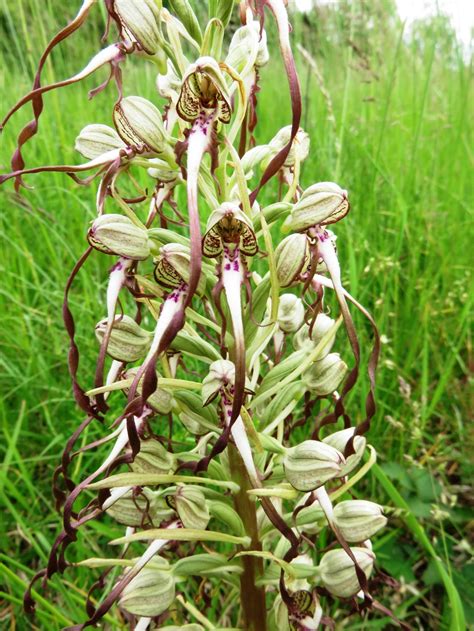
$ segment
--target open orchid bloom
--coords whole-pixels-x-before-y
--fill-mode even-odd
[[[350,489],[369,471],[377,456],[365,437],[375,412],[374,387],[380,340],[372,315],[344,287],[332,227],[349,213],[348,193],[333,181],[302,185],[300,164],[310,155],[309,135],[301,128],[301,92],[290,44],[291,30],[285,0],[241,0],[241,25],[224,38],[234,10],[234,0],[208,0],[208,23],[201,25],[188,0],[170,0],[164,8],[160,0],[103,0],[108,18],[107,33],[115,28],[114,42],[95,55],[82,71],[54,85],[41,85],[42,68],[52,49],[84,24],[96,0],[85,0],[75,18],[52,39],[41,59],[32,90],[4,117],[4,126],[19,108],[32,105],[34,118],[20,133],[10,173],[0,176],[0,184],[14,177],[17,189],[29,173],[56,171],[68,173],[79,185],[97,184],[95,215],[85,238],[89,244],[67,279],[63,312],[70,343],[68,358],[75,400],[86,415],[66,444],[54,477],[56,504],[64,525],[52,548],[46,568],[37,573],[25,596],[25,609],[34,612],[33,584],[73,567],[66,552],[93,519],[111,520],[127,530],[101,556],[79,561],[78,565],[102,572],[86,600],[87,618],[68,629],[78,631],[99,624],[106,614],[111,625],[118,606],[120,625],[139,630],[171,627],[199,631],[204,628],[302,631],[331,625],[331,614],[363,598],[363,606],[394,617],[373,595],[370,578],[376,558],[369,540],[387,523],[381,507],[364,499],[351,500]],[[112,126],[91,123],[79,132],[74,144],[84,164],[25,167],[21,147],[38,133],[44,93],[82,80],[107,65],[111,76],[94,94],[114,79],[118,90],[109,103]],[[76,326],[68,300],[78,273],[86,273],[90,257],[106,257],[111,262],[106,287],[98,293],[102,307],[94,332],[99,344],[95,375],[88,379],[80,362]],[[272,51],[264,29],[267,18],[274,19],[292,106],[291,120],[263,144],[254,146],[260,68],[269,62]],[[369,320],[375,341],[367,363],[369,393],[362,421],[347,394],[359,384],[360,344],[351,313],[355,307]],[[131,64],[151,63],[157,71],[157,91],[166,101],[122,93],[122,75]],[[345,324],[355,362],[348,358],[336,332]],[[84,432],[93,423],[101,434],[88,444]],[[210,593],[218,605],[210,609],[199,609]],[[259,193],[267,185],[268,206]]]

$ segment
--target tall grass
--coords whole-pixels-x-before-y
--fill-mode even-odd
[[[462,594],[468,619],[473,622],[474,603],[468,599],[469,570],[464,563],[464,532],[468,518],[466,485],[471,449],[467,424],[470,356],[471,265],[472,259],[471,123],[469,116],[470,70],[447,24],[440,18],[419,25],[414,35],[408,35],[394,15],[390,2],[348,2],[294,19],[294,37],[316,62],[319,73],[300,55],[301,77],[306,106],[304,127],[312,137],[312,153],[305,165],[304,183],[337,179],[350,193],[353,210],[340,229],[340,253],[351,289],[373,312],[385,339],[378,389],[379,410],[369,437],[378,449],[387,496],[374,479],[371,495],[387,503],[393,483]],[[84,235],[94,212],[94,190],[77,186],[65,176],[48,174],[27,179],[34,189],[18,199],[9,186],[2,187],[0,308],[2,313],[0,370],[3,465],[0,470],[1,533],[5,610],[0,615],[11,628],[30,628],[19,607],[22,590],[40,561],[43,565],[58,525],[49,489],[51,475],[66,439],[80,419],[70,394],[65,356],[66,340],[60,317],[63,286],[71,267],[85,246]],[[73,13],[78,2],[0,0],[0,29],[2,114],[30,87],[37,58],[48,39]],[[402,581],[401,602],[391,603],[401,611],[411,611],[413,624],[432,629],[453,628],[451,611],[436,566],[403,527],[404,512],[392,515],[392,530],[377,543],[381,566]],[[85,95],[99,80],[95,78],[44,97],[47,108],[38,135],[24,151],[29,165],[76,162],[73,150],[74,137],[87,122],[110,122],[111,88],[89,103]],[[78,324],[78,342],[82,346],[81,375],[92,375],[91,329],[102,314],[96,305],[104,302],[104,285],[92,282],[107,277],[94,258],[87,274],[79,277],[71,300]],[[44,75],[48,83],[68,76],[82,67],[99,44],[104,16],[98,8],[88,26],[54,53]],[[260,142],[265,142],[291,118],[281,71],[262,72],[262,90],[259,94]],[[80,574],[74,586],[66,581],[56,597],[39,602],[38,629],[54,629],[80,618],[80,605],[84,599]],[[153,67],[137,63],[127,74],[126,94],[139,93],[155,100]],[[1,137],[0,164],[6,171],[15,141],[15,133],[28,119],[28,111],[16,115]],[[98,549],[106,524],[91,525],[87,545]],[[364,628],[384,628],[381,620],[365,624]],[[275,191],[267,191],[262,202],[271,202]],[[80,540],[75,553],[79,559],[83,548]],[[111,628],[122,628],[116,618]]]

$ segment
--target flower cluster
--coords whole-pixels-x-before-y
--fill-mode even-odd
[[[227,49],[223,43],[234,6],[233,0],[209,0],[209,21],[203,31],[188,0],[171,0],[171,12],[157,0],[106,0],[105,7],[119,39],[96,55],[80,73],[58,84],[41,86],[41,71],[50,50],[85,23],[95,0],[85,0],[76,18],[52,40],[41,60],[33,90],[8,113],[3,125],[20,106],[32,102],[35,118],[20,135],[10,174],[19,190],[26,174],[59,169],[85,185],[97,180],[97,215],[86,236],[89,244],[67,282],[64,318],[70,340],[69,363],[75,399],[86,416],[67,444],[53,483],[64,526],[51,552],[48,567],[36,575],[45,579],[72,566],[64,554],[92,519],[113,520],[126,528],[124,536],[108,543],[121,546],[121,554],[83,560],[78,564],[102,571],[96,586],[111,588],[96,601],[89,594],[86,620],[72,628],[77,630],[94,625],[117,605],[133,629],[243,628],[251,631],[316,629],[331,623],[332,599],[346,601],[352,609],[374,608],[389,614],[370,594],[375,557],[370,540],[386,523],[381,506],[348,493],[375,462],[375,452],[364,436],[375,412],[374,383],[379,347],[378,333],[370,314],[343,288],[332,226],[349,213],[348,193],[335,183],[322,181],[302,190],[299,168],[310,152],[309,136],[300,128],[301,95],[289,38],[290,28],[284,0],[243,0],[240,4],[241,26],[234,31]],[[108,64],[120,95],[111,112],[114,127],[90,123],[77,136],[75,147],[86,163],[25,169],[21,147],[37,133],[43,93],[80,80]],[[98,356],[96,372],[87,389],[82,387],[74,319],[67,300],[75,276],[90,256],[110,257],[105,316],[96,325]],[[264,145],[255,145],[260,68],[270,61],[264,21],[273,13],[292,102],[292,121]],[[364,419],[354,423],[345,397],[358,381],[361,353],[349,303],[361,311],[373,326],[374,344],[367,366],[369,388]],[[122,94],[121,72],[125,57],[141,58],[156,64],[158,95],[167,102],[164,108],[140,96]],[[79,453],[86,455],[110,444],[101,466],[73,482],[69,466]],[[88,424],[111,420],[113,431],[80,449],[77,441]],[[340,325],[344,324],[350,344],[342,356],[333,350]],[[265,206],[262,191],[272,177],[279,181],[279,193]],[[24,598],[27,610],[35,608],[30,589]],[[139,185],[142,171],[149,181],[146,191]],[[121,414],[110,416],[122,398]],[[124,314],[121,304],[136,306]],[[93,172],[85,181],[77,174]]]

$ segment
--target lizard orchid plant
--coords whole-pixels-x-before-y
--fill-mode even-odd
[[[117,39],[71,78],[42,86],[41,72],[51,50],[85,24],[96,1],[85,0],[75,18],[52,39],[41,59],[32,90],[5,116],[3,127],[18,109],[31,102],[34,118],[20,133],[10,171],[0,181],[13,179],[18,192],[27,174],[62,170],[83,186],[97,181],[97,214],[86,236],[88,244],[66,283],[63,317],[70,341],[69,364],[75,401],[86,415],[66,445],[52,484],[63,524],[45,567],[32,583],[85,566],[100,574],[87,597],[86,618],[69,629],[76,631],[98,624],[115,607],[118,629],[185,629],[308,630],[334,625],[332,616],[370,610],[394,617],[374,596],[373,574],[381,581],[370,539],[387,523],[380,506],[355,494],[353,488],[375,462],[375,451],[364,438],[375,411],[374,389],[380,337],[372,317],[344,287],[331,227],[349,213],[348,193],[334,182],[319,182],[302,189],[300,165],[309,154],[309,136],[300,128],[301,94],[290,42],[290,26],[284,0],[241,0],[241,25],[224,41],[234,7],[234,0],[208,0],[209,21],[203,30],[188,0],[169,0],[169,10],[158,0],[104,0],[108,18],[106,37],[115,31]],[[113,125],[89,124],[79,134],[74,145],[86,163],[25,168],[22,147],[38,133],[45,93],[79,81],[106,65],[111,75],[90,96],[116,85],[118,97],[110,112]],[[75,321],[67,300],[77,274],[91,256],[108,256],[112,261],[104,303],[105,314],[94,330],[99,344],[96,373],[88,379],[80,373]],[[274,18],[291,98],[292,121],[265,144],[255,145],[260,68],[270,61],[264,21]],[[362,355],[350,308],[357,308],[373,327],[373,346],[367,362],[368,388],[365,415],[358,423],[350,409],[349,393],[358,383]],[[89,521],[96,520],[127,529],[110,543],[109,554],[74,563],[68,560],[67,547],[87,533]],[[123,94],[122,73],[126,57],[154,63],[157,71],[157,104],[139,96]],[[332,348],[344,323],[353,357],[343,357]],[[78,439],[90,424],[103,434],[92,443],[78,448]],[[70,464],[80,453],[85,470],[80,480],[71,479]],[[103,453],[102,465],[94,469],[88,465],[88,454]],[[26,611],[34,613],[31,586],[24,598]],[[136,305],[128,314],[118,305]]]

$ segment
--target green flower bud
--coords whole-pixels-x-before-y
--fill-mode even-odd
[[[332,595],[342,598],[349,598],[357,594],[361,588],[356,574],[355,567],[353,562],[345,551],[341,549],[329,550],[324,554],[319,565],[321,579],[324,586]],[[359,547],[351,548],[358,564],[368,579],[372,571],[375,559],[375,555],[370,549]]]
[[[299,162],[301,162],[305,160],[309,154],[310,142],[309,136],[301,127],[293,140],[291,148],[283,166],[286,167],[293,167],[297,157]],[[271,156],[262,164],[265,168],[272,158],[287,145],[291,138],[291,126],[286,126],[281,129],[270,142],[269,145],[272,151]]]
[[[273,155],[273,149],[268,145],[257,145],[246,152],[242,158],[241,164],[245,175],[247,179],[251,178],[253,174],[253,170],[259,165],[264,162],[267,157]]]
[[[179,406],[179,419],[190,433],[197,435],[202,435],[210,431],[218,431],[218,417],[214,407],[209,405],[204,408],[200,396],[196,393],[183,390],[179,390],[175,392],[175,399]]]
[[[366,445],[366,441],[365,437],[357,435],[354,440],[354,445],[355,453],[347,457],[345,465],[343,465],[341,475],[346,476],[356,468],[362,458]],[[323,439],[324,443],[344,453],[346,446],[348,442],[354,434],[355,428],[349,428],[335,432]]]
[[[341,476],[341,468],[345,462],[343,455],[337,450],[327,445],[320,441],[311,440],[307,440],[292,448],[288,449],[283,461],[285,475],[290,484],[297,490],[302,491],[311,491],[323,485],[329,480]]]
[[[304,321],[305,308],[301,299],[292,294],[284,294],[280,296],[278,312],[278,324],[281,330],[287,333],[293,333],[301,327]]]
[[[269,59],[266,34],[264,29],[260,38],[260,22],[253,21],[239,28],[235,32],[229,46],[229,52],[225,62],[240,73],[251,63],[256,67],[265,65]]]
[[[140,327],[135,320],[127,315],[123,315],[115,318],[109,339],[107,350],[107,354],[114,359],[124,362],[135,362],[145,356],[151,344],[152,334]],[[107,318],[97,324],[95,328],[95,335],[101,344],[107,329]]]
[[[153,567],[148,566],[141,570],[138,575],[133,578],[123,591],[120,597],[119,602],[120,607],[129,613],[137,616],[148,617],[154,617],[159,615],[168,609],[173,602],[175,597],[175,586],[174,579],[170,571],[168,562],[156,556],[151,563],[153,563]],[[160,559],[159,564],[156,559]]]
[[[290,229],[296,232],[303,232],[316,225],[325,225],[334,223],[344,218],[349,211],[350,207],[347,197],[347,192],[334,183],[330,182],[321,182],[313,185],[306,189],[299,200],[294,206],[292,211],[285,224]]]
[[[194,64],[190,65],[183,78],[180,96],[177,105],[177,114],[186,121],[193,122],[198,117],[203,109],[210,110],[218,110],[217,118],[223,123],[229,123],[231,116],[231,102],[226,83],[218,63],[214,58],[205,56],[198,59]]]
[[[275,251],[275,261],[279,282],[281,287],[287,287],[298,281],[301,273],[305,271],[310,264],[309,244],[305,234],[292,234],[281,241]]]
[[[100,124],[90,124],[83,128],[77,137],[75,143],[75,148],[81,155],[90,160],[94,159],[107,152],[117,149],[126,148],[125,144],[114,129],[106,125]]]
[[[317,317],[311,332],[311,337],[309,333],[310,329],[308,325],[304,324],[297,332],[293,339],[293,346],[295,350],[309,349],[314,348],[319,344],[322,339],[334,325],[336,321],[321,312]],[[326,344],[322,352],[322,357],[326,356],[330,352],[335,340],[335,335]]]
[[[132,471],[136,473],[169,474],[173,472],[175,468],[175,456],[167,451],[165,447],[156,439],[150,438],[150,439],[141,441],[140,451],[137,453],[133,462],[130,466]]]
[[[126,32],[131,35],[131,39],[139,43],[146,53],[153,55],[161,48],[160,19],[161,1],[153,0],[114,0],[114,8]]]
[[[206,406],[216,397],[221,389],[227,385],[233,385],[235,381],[235,367],[233,363],[227,360],[218,360],[210,365],[208,375],[203,379],[202,397],[203,405]]]
[[[147,400],[147,405],[153,409],[157,414],[169,414],[172,408],[172,396],[169,392],[162,388],[159,384],[160,375],[157,372],[158,380],[158,388]],[[133,379],[136,375],[139,369],[138,367],[133,367],[126,371],[124,375],[124,379]],[[143,377],[141,377],[136,393],[141,394]],[[128,395],[128,388],[124,389],[124,393]]]
[[[383,514],[382,507],[375,503],[364,500],[348,500],[338,503],[334,509],[334,522],[339,529],[343,537],[349,542],[361,542],[371,538],[377,532],[386,525],[387,519]]]
[[[144,260],[149,256],[150,252],[147,230],[138,226],[125,216],[117,214],[104,214],[94,220],[91,227],[88,232],[87,238],[91,246],[100,251],[107,254],[111,254],[134,260]]]
[[[177,184],[183,181],[179,169],[170,167],[168,163],[158,158],[153,158],[148,161],[154,166],[148,169],[147,168],[147,173],[152,177],[163,183],[170,184]]]
[[[302,377],[302,381],[306,388],[314,394],[318,396],[327,396],[333,393],[339,386],[348,370],[347,366],[338,353],[331,353],[322,359],[313,363],[308,369],[303,372]]]
[[[141,494],[134,494],[131,490],[121,497],[107,508],[106,513],[121,524],[132,527],[139,527],[161,521],[159,514],[160,500],[153,492],[146,488],[144,488]]]
[[[205,495],[200,487],[192,485],[181,485],[177,485],[177,490],[174,497],[176,509],[179,517],[185,528],[206,530],[210,518],[210,514],[206,502]]]
[[[175,577],[184,578],[190,576],[216,576],[229,575],[228,569],[236,574],[242,571],[240,560],[228,560],[228,557],[215,553],[211,554],[207,553],[201,553],[179,559],[175,564],[173,569]]]
[[[206,233],[203,238],[203,253],[210,258],[214,258],[218,256],[222,253],[224,244],[231,244],[239,247],[240,251],[247,256],[252,256],[256,254],[258,250],[258,246],[252,223],[248,217],[243,213],[237,205],[229,202],[225,202],[219,208],[212,212],[207,223]]]
[[[133,147],[139,151],[150,150],[156,153],[171,153],[171,149],[169,143],[169,138],[164,126],[161,113],[153,103],[144,98],[137,96],[130,96],[123,99],[116,104],[113,114],[113,119],[119,135],[127,145]]]
[[[160,248],[160,255],[154,259],[155,267],[154,274],[156,282],[167,288],[177,288],[183,283],[189,283],[191,260],[189,247],[176,243],[168,243]],[[205,276],[201,274],[197,290],[198,294],[204,293],[205,289]]]

